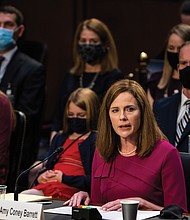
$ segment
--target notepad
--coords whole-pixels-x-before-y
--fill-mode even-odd
[[[37,201],[35,202],[51,200],[53,198],[50,196],[40,196],[36,195],[24,194],[19,194],[18,197],[18,201],[23,202],[33,202]],[[14,199],[14,193],[7,193],[5,196],[5,200],[9,200],[13,201]]]

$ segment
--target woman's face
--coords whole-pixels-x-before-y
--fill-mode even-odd
[[[68,110],[68,118],[80,118],[85,119],[87,114],[87,112],[76,105],[72,102],[70,102]]]
[[[140,125],[141,113],[138,105],[136,100],[133,95],[128,92],[124,92],[117,96],[117,97],[112,103],[109,110],[109,114],[113,129],[120,137],[126,140],[136,142],[138,138],[138,133]]]
[[[81,44],[91,44],[96,45],[101,43],[101,41],[98,35],[94,32],[88,29],[85,29],[81,31],[80,38],[78,43]]]
[[[167,50],[170,52],[177,53],[178,53],[181,46],[184,42],[184,40],[176,34],[174,33],[172,34],[171,34],[168,40]]]

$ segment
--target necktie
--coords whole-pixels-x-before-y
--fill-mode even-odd
[[[188,100],[185,102],[186,108],[186,110],[183,116],[177,126],[175,140],[175,145],[176,147],[178,143],[188,122],[190,118],[190,100]]]
[[[3,61],[5,58],[4,57],[0,55],[0,71],[1,69],[1,65]]]

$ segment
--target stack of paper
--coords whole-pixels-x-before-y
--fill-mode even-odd
[[[53,198],[49,196],[41,196],[35,195],[23,194],[19,194],[18,197],[18,201],[23,202],[32,202],[39,201],[50,200]],[[5,196],[5,200],[9,200],[13,201],[14,199],[14,193],[7,193]]]

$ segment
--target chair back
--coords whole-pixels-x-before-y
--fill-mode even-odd
[[[16,119],[16,125],[11,137],[10,143],[9,156],[10,161],[9,166],[9,171],[6,186],[7,184],[7,192],[14,192],[14,190],[16,179],[20,172],[20,168],[22,156],[23,146],[24,141],[25,137],[26,123],[26,117],[24,113],[20,111],[16,110],[14,110]]]
[[[188,212],[190,212],[190,153],[180,152],[180,155],[182,162],[184,172],[186,187],[187,204]]]
[[[36,60],[40,62],[45,66],[46,66],[47,58],[47,52],[48,48],[46,43],[42,42],[26,40],[18,40],[17,44],[20,51],[26,54]]]

